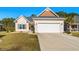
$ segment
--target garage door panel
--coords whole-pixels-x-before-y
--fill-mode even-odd
[[[54,32],[52,33],[60,32],[60,24],[38,24],[37,27],[37,31],[40,33],[51,33]]]

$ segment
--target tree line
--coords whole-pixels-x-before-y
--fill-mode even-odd
[[[73,13],[68,13],[61,11],[56,13],[61,17],[64,17],[65,19],[65,21],[64,22],[68,24],[70,24],[74,23],[74,16],[79,16],[79,14],[77,13],[71,12]]]
[[[11,32],[14,31],[15,27],[14,29],[15,25],[14,22],[15,18],[2,18],[4,19],[0,20],[0,25],[1,23],[3,27],[3,31]]]

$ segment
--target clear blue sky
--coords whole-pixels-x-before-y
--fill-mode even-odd
[[[45,9],[45,7],[0,7],[0,20],[3,18],[8,17],[12,17],[16,18],[21,15],[28,16],[32,16],[30,15],[34,14],[38,15],[41,11]],[[79,14],[79,7],[51,7],[51,9],[55,12],[63,11],[69,13],[70,13],[74,12]]]

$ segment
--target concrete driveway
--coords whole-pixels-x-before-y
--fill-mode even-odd
[[[74,37],[66,34],[50,34],[46,33],[48,34],[44,33],[40,33],[42,34],[38,34],[38,36],[40,47],[42,51],[79,51],[79,38],[78,37]]]

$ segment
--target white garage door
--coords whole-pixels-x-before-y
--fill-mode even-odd
[[[60,28],[60,24],[52,24],[48,23],[50,24],[37,24],[37,32],[40,33],[56,33],[60,32],[61,26]]]

